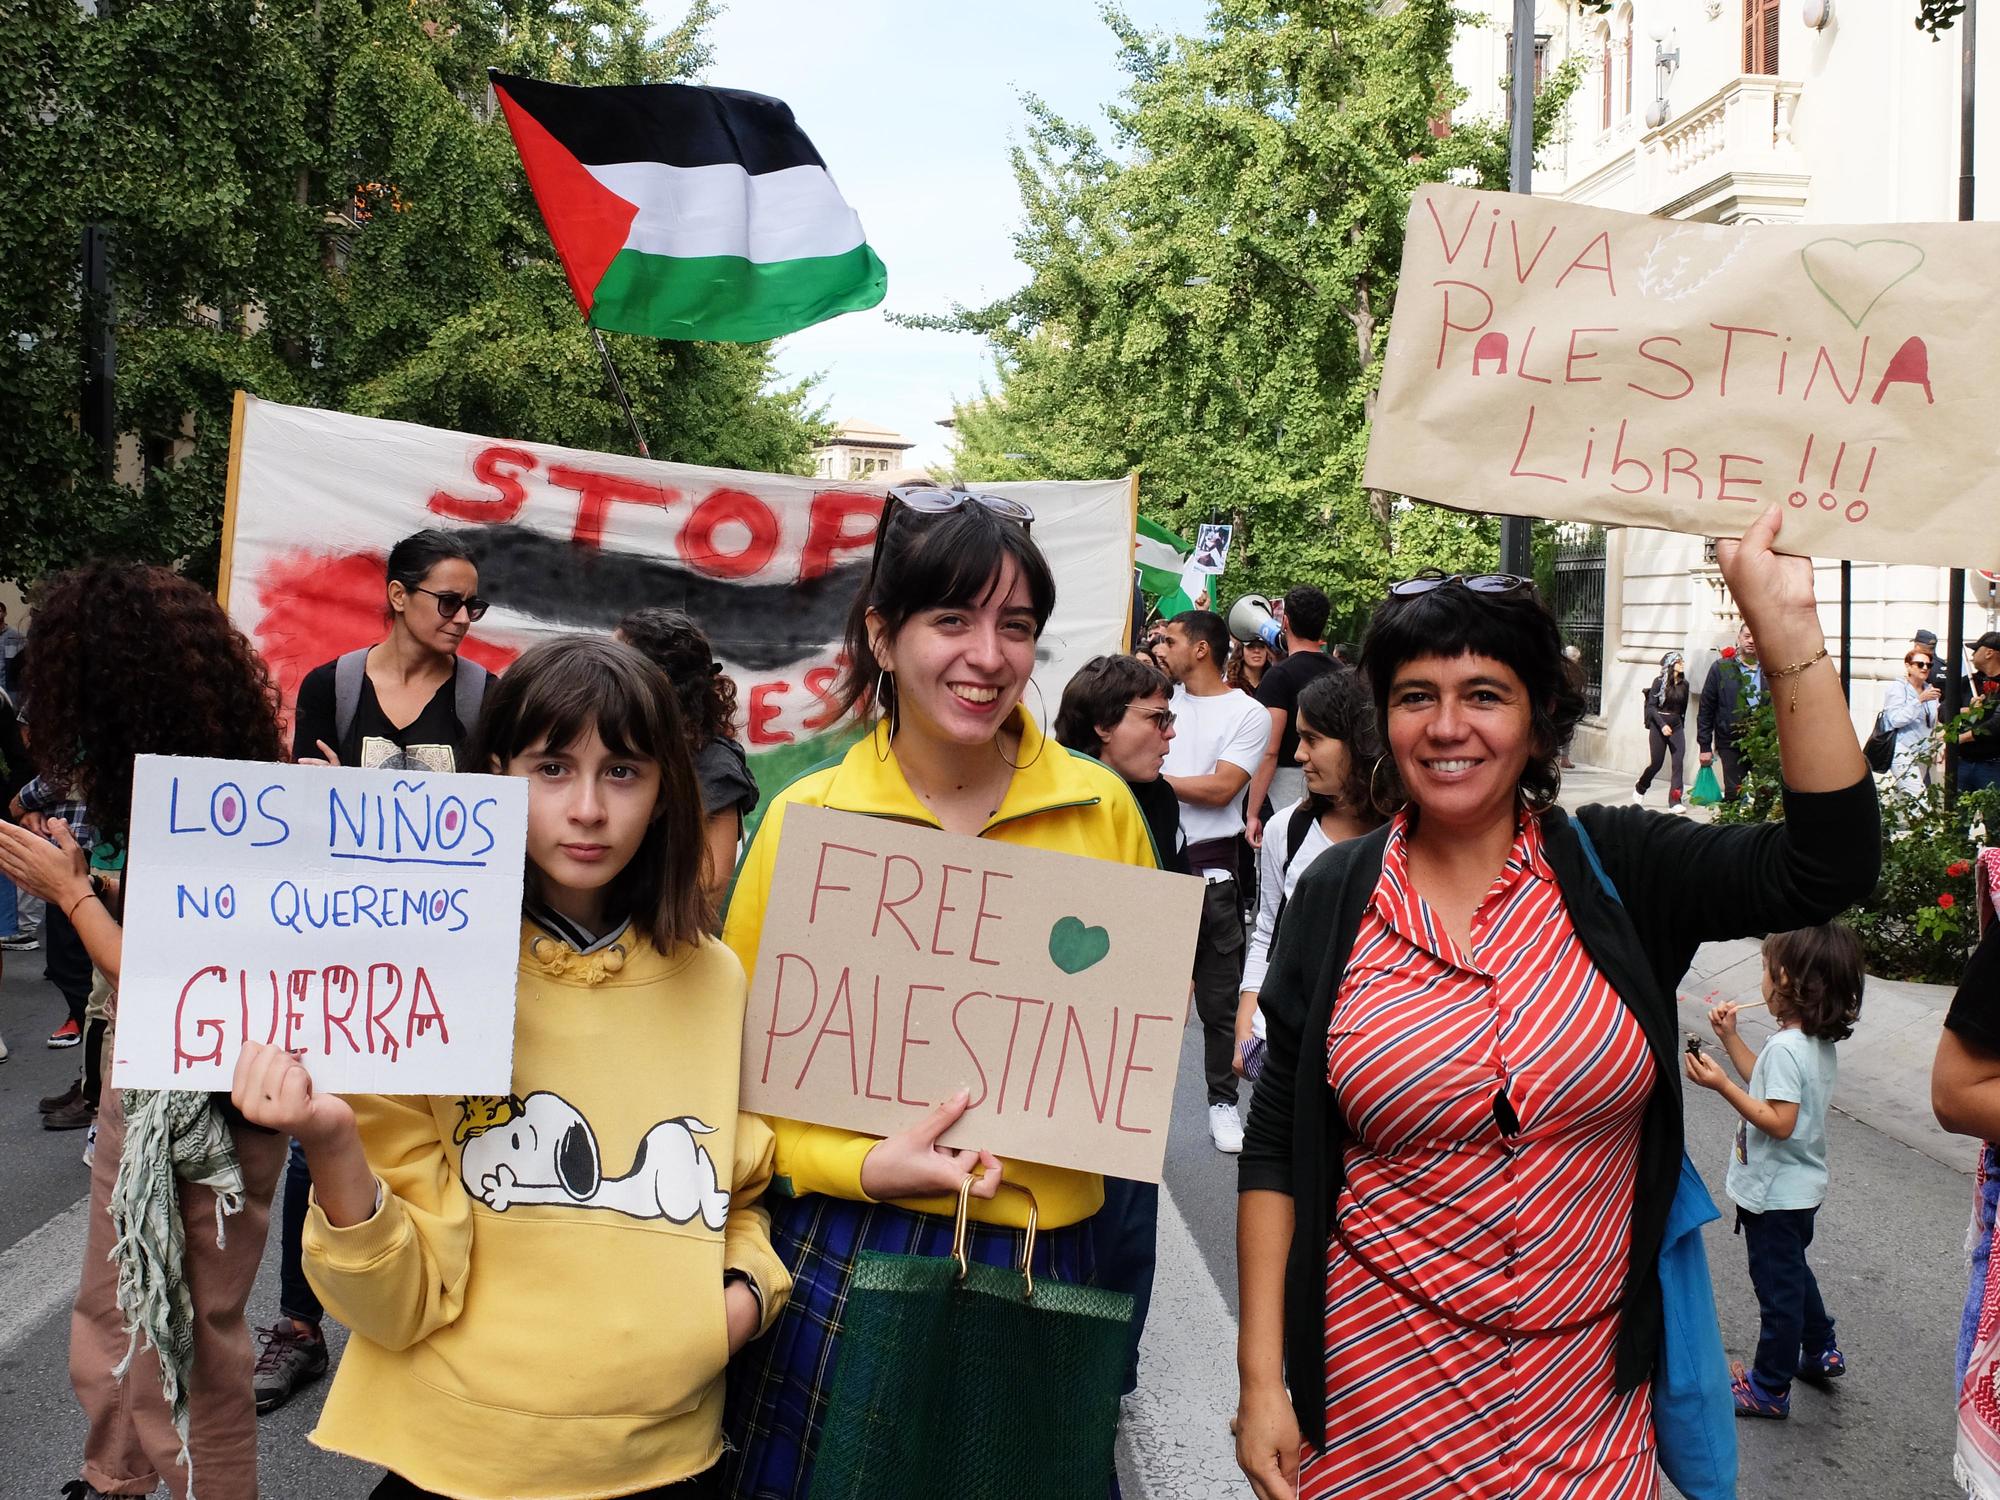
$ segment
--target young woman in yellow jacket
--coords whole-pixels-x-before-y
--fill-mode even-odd
[[[920,486],[892,490],[880,519],[875,559],[848,622],[845,702],[878,715],[870,734],[837,762],[808,773],[775,797],[737,875],[723,936],[748,969],[755,961],[787,807],[799,804],[828,807],[1027,846],[1153,867],[1151,838],[1130,792],[1114,772],[1046,737],[1021,704],[1035,664],[1036,642],[1056,603],[1053,575],[1029,533],[1031,512],[1007,499]],[[985,1263],[1018,1264],[1027,1206],[1019,1194],[998,1192],[1002,1180],[1028,1188],[1039,1207],[1036,1273],[1089,1282],[1095,1272],[1090,1220],[1104,1201],[1099,1175],[938,1146],[938,1139],[967,1108],[963,1092],[916,1127],[886,1139],[778,1119],[771,1208],[774,1245],[794,1279],[793,1297],[774,1329],[731,1367],[727,1483],[738,1500],[804,1500],[840,1353],[841,1313],[856,1254],[863,1250],[942,1256],[950,1251],[958,1186],[974,1172],[970,1254]]]

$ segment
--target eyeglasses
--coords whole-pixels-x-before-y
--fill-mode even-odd
[[[1028,505],[1010,498],[962,489],[944,489],[928,486],[901,486],[891,488],[878,520],[873,556],[874,564],[879,564],[897,505],[928,517],[949,514],[972,502],[1001,518],[1019,524],[1031,533],[1034,513]]]
[[[437,591],[413,585],[411,592],[429,595],[436,599],[440,616],[448,620],[454,618],[462,608],[466,610],[471,621],[475,622],[481,619],[488,610],[489,602],[475,595],[467,595],[454,591]]]
[[[1391,585],[1389,591],[1391,597],[1402,598],[1419,597],[1446,585],[1457,584],[1475,593],[1494,596],[1500,596],[1533,590],[1533,581],[1516,575],[1500,573],[1470,575],[1457,574],[1447,575],[1436,569],[1426,569],[1417,576]]]
[[[1932,661],[1927,658],[1913,657],[1906,660],[1906,664],[1922,669],[1927,670],[1932,666]]]
[[[1168,709],[1140,710],[1128,704],[1126,712],[1137,712],[1140,717],[1150,720],[1161,733],[1170,732],[1176,721],[1176,714]]]

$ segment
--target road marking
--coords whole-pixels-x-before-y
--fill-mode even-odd
[[[1137,1390],[1125,1401],[1119,1441],[1121,1473],[1135,1480],[1133,1500],[1247,1495],[1250,1489],[1235,1460],[1227,1425],[1237,1406],[1235,1363],[1236,1324],[1186,1223],[1163,1184],[1160,1199],[1156,1282],[1142,1344]]]
[[[75,1300],[87,1232],[88,1194],[0,1253],[0,1357],[11,1353],[15,1346],[46,1319]]]

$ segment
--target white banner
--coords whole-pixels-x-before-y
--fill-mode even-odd
[[[225,607],[267,657],[288,706],[304,673],[342,652],[379,641],[385,630],[383,559],[396,540],[425,526],[462,529],[480,564],[480,592],[494,607],[466,639],[465,655],[498,671],[534,641],[561,633],[612,630],[626,610],[650,604],[683,607],[703,626],[740,690],[738,732],[766,789],[826,755],[842,627],[871,553],[883,491],[815,479],[660,463],[280,405],[239,395],[221,587]],[[1046,724],[1069,677],[1091,656],[1123,649],[1131,591],[1133,480],[982,485],[1034,508],[1033,534],[1052,564],[1059,592],[1056,612],[1042,638],[1032,707]]]
[[[509,1090],[526,828],[526,781],[517,778],[302,767],[222,760],[141,756],[136,763],[125,897],[125,933],[112,1082],[119,1087],[227,1090],[244,1038],[288,1048],[307,1060],[316,1086],[333,1092],[506,1094]]]

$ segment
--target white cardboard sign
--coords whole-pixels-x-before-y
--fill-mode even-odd
[[[227,1090],[244,1038],[288,1048],[307,1062],[317,1087],[333,1092],[505,1094],[509,1090],[526,827],[526,785],[514,777],[308,767],[212,759],[141,756],[135,766],[113,1081],[119,1087]]]

